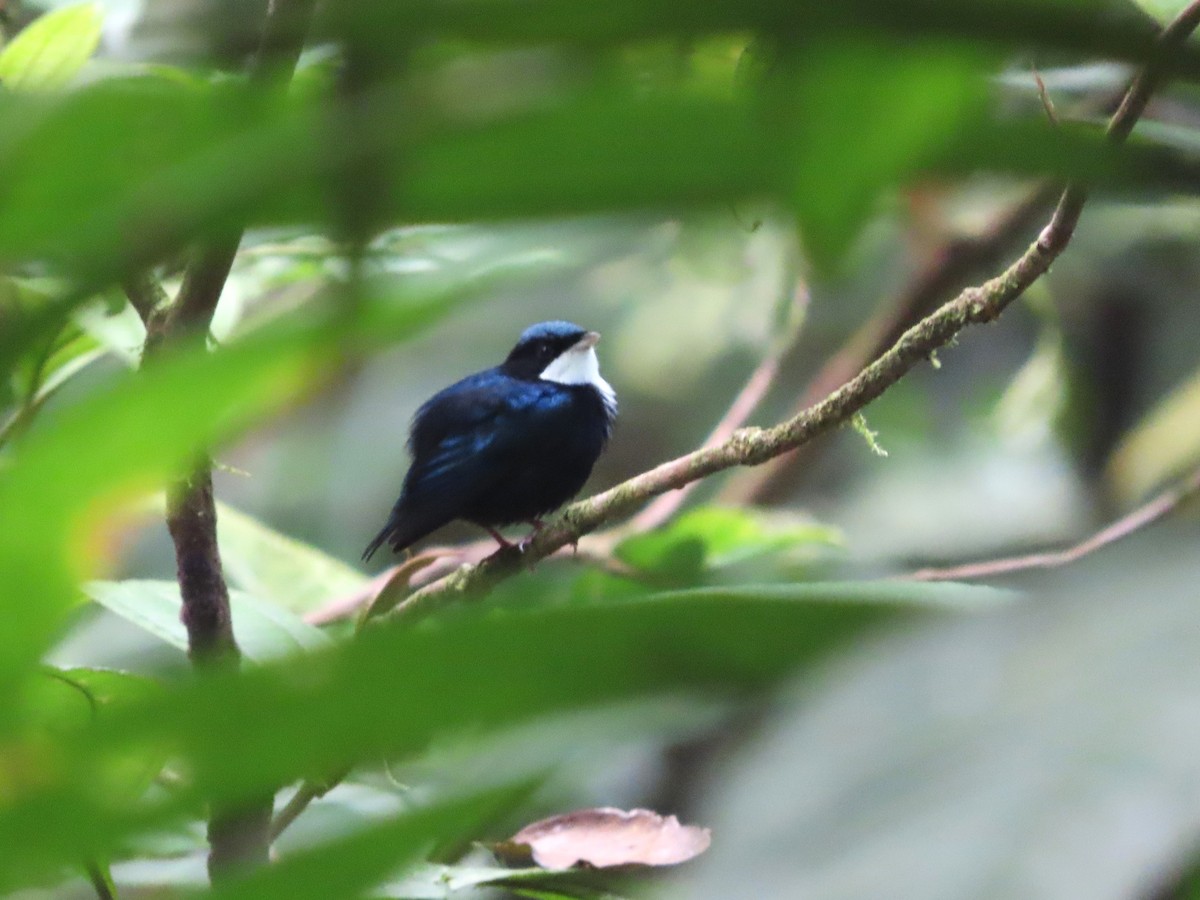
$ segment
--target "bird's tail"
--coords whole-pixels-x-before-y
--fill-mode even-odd
[[[371,558],[389,537],[395,526],[394,522],[390,518],[388,522],[384,527],[371,541],[367,546],[363,553],[361,558],[363,562],[368,562]]]
[[[385,525],[367,546],[362,555],[362,560],[366,563],[385,542],[390,545],[393,552],[399,553],[419,540],[443,522],[431,524],[415,520],[409,516],[401,516],[393,513]]]

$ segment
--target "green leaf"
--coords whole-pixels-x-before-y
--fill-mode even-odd
[[[274,603],[261,601],[246,592],[230,590],[230,601],[234,630],[239,645],[248,658],[259,663],[283,656],[321,649],[329,646],[329,639],[320,631]],[[156,637],[185,652],[188,648],[188,636],[180,618],[181,602],[179,586],[175,581],[126,580],[117,582],[90,582],[84,586],[85,592],[95,601]]]
[[[1161,24],[1166,25],[1182,12],[1188,4],[1185,0],[1135,0],[1136,5]]]
[[[992,606],[1004,593],[956,585],[870,584],[781,586],[678,592],[642,600],[492,614],[475,606],[451,611],[419,628],[377,626],[344,645],[240,672],[216,673],[171,685],[160,697],[112,711],[55,754],[59,762],[35,784],[0,807],[0,845],[11,848],[27,875],[113,845],[129,832],[185,813],[202,798],[235,803],[297,778],[384,755],[412,753],[443,736],[487,733],[548,714],[641,697],[690,694],[705,700],[734,698],[769,685],[859,636],[864,628],[900,615]],[[104,794],[102,773],[139,748],[171,747],[191,779],[173,794],[175,806],[130,810],[128,798]]]
[[[103,12],[100,3],[89,2],[59,8],[41,16],[19,33],[0,53],[0,84],[14,91],[45,91],[63,88],[72,80],[94,52],[100,40]]]
[[[293,396],[311,376],[310,355],[314,334],[282,331],[265,338],[227,347],[218,355],[194,353],[159,361],[151,370],[120,377],[109,387],[54,417],[53,423],[29,433],[16,449],[11,464],[0,472],[0,532],[7,536],[0,548],[0,581],[11,601],[0,637],[0,684],[31,667],[61,625],[61,614],[78,600],[77,571],[93,565],[97,542],[102,539],[108,512],[188,465],[198,445],[211,444]]]
[[[1107,476],[1114,493],[1123,505],[1130,505],[1144,498],[1154,490],[1194,469],[1200,459],[1200,369],[1192,373],[1154,405],[1132,429],[1123,437],[1109,460]]]
[[[509,788],[449,801],[410,812],[391,822],[280,860],[245,877],[201,895],[216,900],[290,900],[358,896],[392,872],[412,864],[435,843],[461,839],[472,834],[483,823],[503,812],[527,792],[525,787]]]
[[[114,354],[129,367],[136,367],[140,362],[146,335],[146,329],[139,316],[129,304],[123,304],[114,311],[108,303],[102,300],[80,307],[73,316],[74,321],[97,342]]]
[[[840,534],[833,528],[773,513],[729,507],[700,507],[687,511],[663,528],[626,539],[615,550],[618,559],[645,571],[671,573],[684,577],[698,573],[702,568],[727,566],[791,548],[836,546],[840,544]]]
[[[400,898],[404,900],[444,900],[464,891],[470,896],[470,889],[491,885],[514,890],[551,892],[538,895],[571,898],[595,896],[596,882],[604,878],[581,869],[551,870],[536,867],[522,868],[506,868],[499,866],[444,865],[426,864],[414,868],[402,877],[382,885],[374,894],[378,896]]]
[[[787,110],[779,124],[785,137],[790,199],[800,222],[804,243],[815,264],[827,271],[833,269],[876,207],[882,193],[932,163],[982,120],[986,103],[985,60],[977,49],[961,44],[827,39],[809,43],[789,61],[774,85],[780,110]]]
[[[801,684],[773,722],[724,763],[728,774],[696,814],[718,836],[709,852],[685,873],[678,895],[703,900],[740,896],[750,871],[758,897],[834,898],[895,896],[897,884],[911,897],[1127,897],[1139,895],[1147,884],[1170,884],[1196,833],[1195,795],[1200,781],[1200,722],[1194,700],[1200,693],[1200,626],[1194,534],[1185,528],[1173,539],[1119,545],[1052,575],[1035,597],[985,616],[921,622],[854,649],[821,678]]]
[[[352,567],[316,548],[274,530],[248,515],[218,502],[217,509],[217,525],[223,565],[230,580],[251,595],[299,614],[316,609],[335,599],[355,593],[366,585],[369,579]]]

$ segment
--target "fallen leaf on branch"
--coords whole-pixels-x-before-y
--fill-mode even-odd
[[[526,826],[506,841],[493,847],[493,852],[506,861],[532,861],[543,868],[564,869],[579,866],[602,868],[631,865],[665,866],[679,864],[704,852],[711,845],[710,829],[681,824],[675,816],[664,817],[645,809],[626,811],[613,808],[588,808],[544,819]]]

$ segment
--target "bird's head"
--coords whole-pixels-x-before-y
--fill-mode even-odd
[[[525,330],[505,361],[504,368],[510,375],[531,380],[539,378],[567,383],[582,383],[589,380],[583,370],[588,368],[588,363],[598,371],[594,348],[600,337],[597,332],[589,332],[574,324],[563,321],[550,321],[534,325]]]
[[[525,330],[503,364],[503,369],[514,377],[530,380],[542,380],[571,385],[590,385],[598,390],[611,412],[615,411],[615,396],[610,385],[601,377],[595,347],[601,335],[565,321],[550,321],[534,325]]]

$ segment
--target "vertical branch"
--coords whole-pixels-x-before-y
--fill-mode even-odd
[[[232,626],[228,587],[224,578],[218,543],[210,458],[201,453],[191,474],[167,488],[167,526],[174,544],[182,606],[181,616],[188,633],[190,659],[196,667],[237,666],[241,657]],[[161,286],[144,275],[126,280],[125,291],[148,328],[143,363],[151,365],[161,350],[203,344],[241,241],[241,229],[236,229],[196,248],[186,266],[178,296],[169,304]],[[268,862],[273,795],[237,806],[211,809],[208,829],[210,878],[216,881],[237,868]],[[287,83],[302,48],[316,0],[271,0],[260,45],[248,76],[259,85]]]

